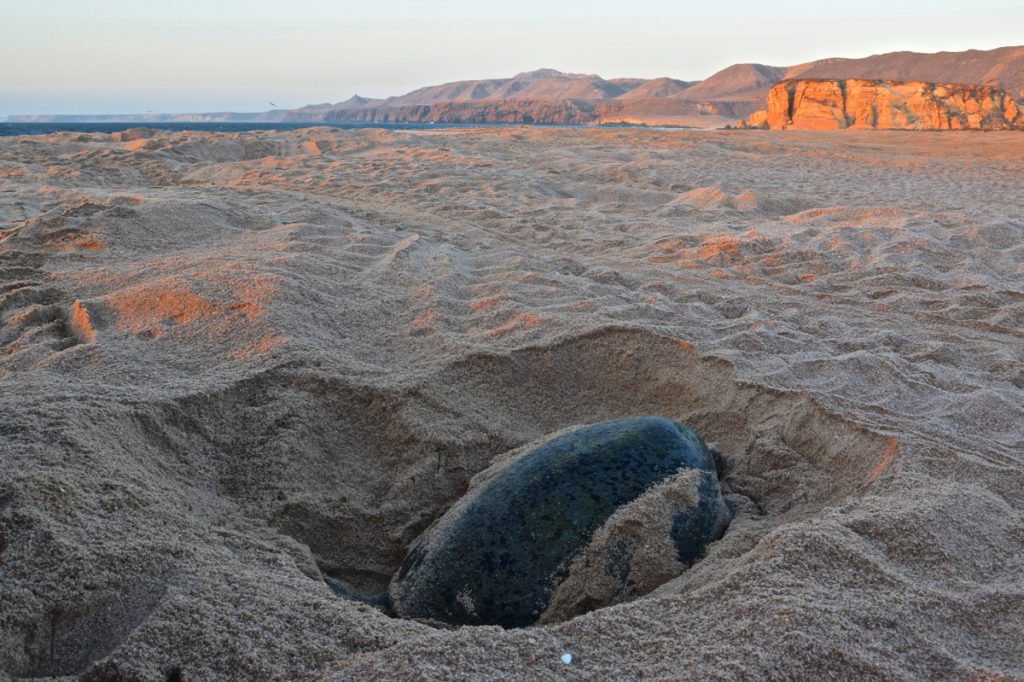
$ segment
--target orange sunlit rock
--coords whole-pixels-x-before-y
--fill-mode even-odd
[[[756,113],[747,120],[748,125],[780,129],[826,130],[853,129],[954,130],[963,129],[1003,130],[1008,129],[1024,129],[1024,111],[1007,91],[988,85],[946,84],[911,81],[848,79],[788,79],[775,84],[768,93],[766,111]]]

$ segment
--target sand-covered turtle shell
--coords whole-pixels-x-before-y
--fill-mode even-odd
[[[592,543],[595,534],[616,511],[640,498],[647,490],[685,470],[693,470],[692,491],[674,510],[665,530],[676,549],[676,559],[684,565],[691,563],[709,542],[720,537],[732,516],[719,491],[714,457],[698,435],[682,424],[660,417],[635,417],[575,428],[522,450],[471,490],[415,541],[388,589],[392,607],[400,616],[463,624],[495,624],[512,628],[533,624],[548,609],[552,593],[569,575],[573,564]],[[612,579],[628,580],[629,571],[611,565]],[[587,609],[603,605],[587,603]]]

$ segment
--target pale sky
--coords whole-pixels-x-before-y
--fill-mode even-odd
[[[344,100],[354,94],[383,97],[446,81],[509,76],[542,67],[614,77],[671,77],[697,81],[732,63],[753,62],[784,66],[830,56],[855,57],[896,50],[928,52],[1024,44],[1024,3],[1019,0],[983,0],[967,3],[944,0],[861,0],[845,3],[817,0],[714,0],[688,5],[676,0],[521,0],[499,4],[485,0],[361,0],[165,0],[0,0],[0,115],[32,113],[110,113],[238,111],[267,111],[269,100],[284,108]]]

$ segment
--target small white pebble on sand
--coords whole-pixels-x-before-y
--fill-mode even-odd
[[[571,663],[573,659],[572,655],[569,653],[565,653],[561,656],[561,660],[563,664],[567,665],[571,664]]]

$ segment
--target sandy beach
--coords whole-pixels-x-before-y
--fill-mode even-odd
[[[395,132],[314,128],[292,132],[63,134],[0,138],[0,677],[80,676],[86,680],[322,679],[689,679],[1024,680],[1024,135],[1018,132],[742,132],[508,127]],[[738,511],[728,531],[697,564],[640,598],[569,620],[520,629],[430,627],[336,595],[325,578],[369,596],[383,591],[410,543],[461,496],[472,478],[505,452],[563,428],[631,415],[660,415],[684,421],[722,451],[725,494]]]

